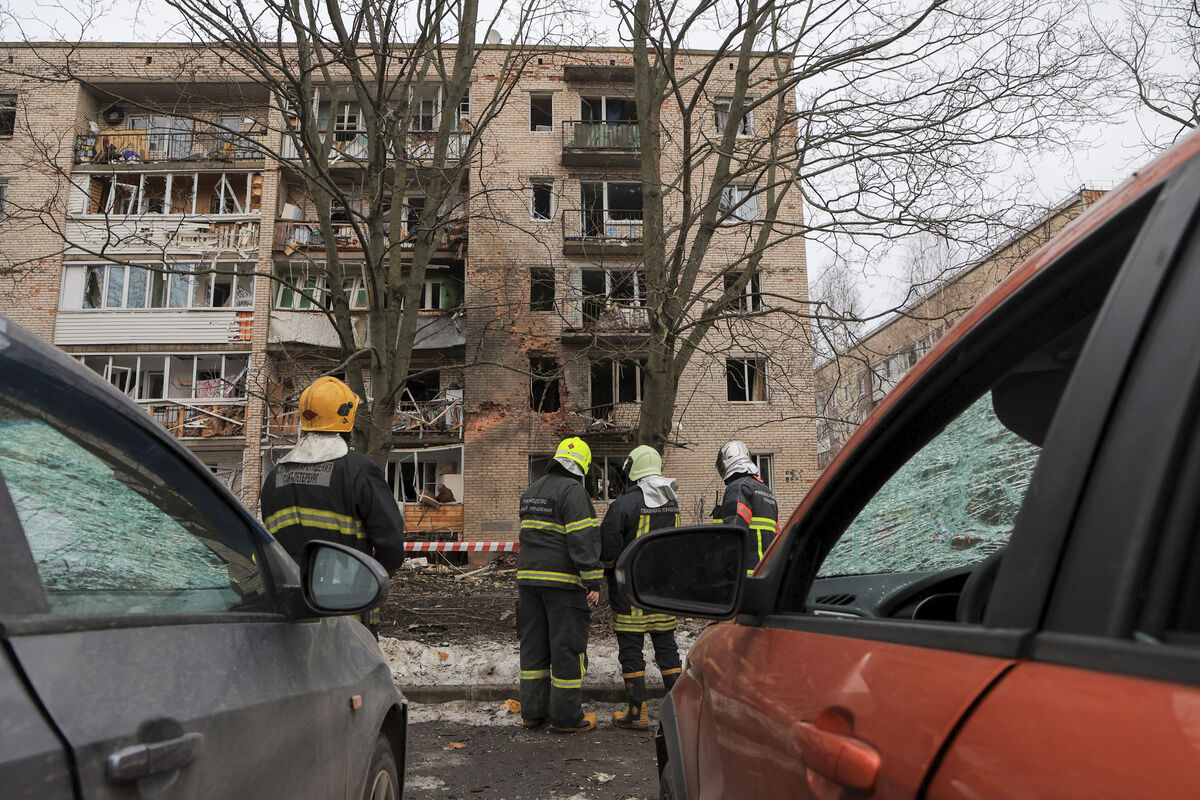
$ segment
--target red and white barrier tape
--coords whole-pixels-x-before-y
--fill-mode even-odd
[[[415,541],[405,543],[405,550],[415,552],[518,552],[520,543],[513,541],[503,542],[429,542]]]

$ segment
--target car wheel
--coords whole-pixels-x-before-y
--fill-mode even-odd
[[[363,794],[363,800],[399,800],[399,782],[395,758],[389,741],[386,736],[380,735],[377,739],[367,774],[367,778]]]

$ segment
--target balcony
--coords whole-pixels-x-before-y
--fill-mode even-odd
[[[461,391],[456,396],[450,397],[443,396],[433,400],[416,402],[411,401],[399,403],[393,418],[392,432],[395,440],[450,441],[461,441],[463,426],[463,409]],[[297,409],[284,406],[270,406],[268,410],[264,437],[288,440],[294,440],[299,434],[299,413]]]
[[[569,323],[562,329],[561,340],[566,343],[585,344],[602,336],[606,341],[625,340],[632,344],[642,343],[649,332],[649,314],[639,301],[615,300],[601,296],[585,296],[575,302],[576,312],[568,315]]]
[[[334,131],[334,141],[330,144],[329,163],[333,167],[363,168],[368,157],[368,141],[365,131]],[[437,131],[411,131],[407,137],[403,157],[406,164],[421,166],[433,165],[436,143]],[[446,164],[457,163],[463,156],[470,134],[466,132],[452,132],[447,143]],[[284,160],[295,160],[299,158],[298,144],[286,135],[281,149]],[[393,161],[397,158],[393,151],[388,158]],[[322,131],[320,135],[324,138],[329,133]]]
[[[564,66],[563,75],[564,80],[569,82],[607,85],[617,83],[633,83],[635,79],[634,67],[621,65],[572,64]]]
[[[242,404],[225,404],[195,405],[169,401],[140,403],[162,427],[177,438],[187,440],[239,437],[244,436],[246,406]]]
[[[62,309],[55,316],[54,344],[59,346],[109,344],[121,345],[142,344],[237,344],[249,342],[252,337],[253,311],[243,311],[208,309],[176,308],[170,309],[108,310],[84,310]]]
[[[565,121],[562,126],[562,162],[565,167],[639,168],[641,164],[640,141],[637,120],[596,122],[590,121]]]
[[[298,251],[309,250],[326,250],[326,244],[321,233],[319,223],[313,220],[276,221],[274,242],[275,249],[289,256]],[[441,254],[460,259],[465,256],[467,241],[467,229],[465,225],[455,225],[444,228],[436,250]],[[361,251],[363,247],[355,226],[347,223],[333,223],[334,245],[338,251]],[[413,247],[413,241],[402,241],[399,246],[407,250]]]
[[[334,327],[325,314],[315,310],[296,311],[273,309],[271,315],[267,342],[272,345],[297,344],[331,348],[341,347]],[[413,344],[413,350],[433,350],[465,346],[465,328],[461,314],[442,312],[420,312]],[[369,320],[366,313],[355,310],[353,314],[354,341],[364,346],[369,341],[368,330]]]
[[[221,221],[202,216],[147,214],[118,217],[99,215],[72,218],[67,227],[68,253],[162,252],[167,251],[183,255],[190,254],[234,253],[248,255],[257,250],[260,225],[258,214],[244,216],[241,220],[230,220],[228,215],[221,215]]]
[[[76,136],[74,164],[139,165],[154,163],[260,161],[264,158],[263,133],[242,133],[236,134],[218,130],[200,131],[113,130],[95,134],[89,133]]]
[[[642,211],[638,209],[609,209],[591,207],[583,209],[566,209],[562,215],[563,253],[568,256],[602,257],[607,256],[641,256],[643,252],[643,228]]]

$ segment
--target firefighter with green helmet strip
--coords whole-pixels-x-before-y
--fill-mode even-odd
[[[625,710],[612,713],[612,723],[619,728],[645,730],[649,728],[643,648],[645,636],[650,635],[657,665],[662,676],[665,688],[669,692],[681,673],[681,661],[674,636],[677,621],[672,616],[647,612],[632,605],[616,584],[614,571],[610,568],[607,572],[610,599],[627,703]],[[601,524],[602,560],[609,568],[633,540],[651,531],[678,526],[680,520],[676,480],[662,476],[662,457],[653,447],[642,445],[633,449],[623,464],[622,475],[628,483],[628,489],[611,503]]]
[[[343,544],[374,556],[390,573],[400,568],[405,557],[404,517],[379,466],[369,458],[351,450],[343,436],[352,430],[359,398],[344,381],[328,376],[317,379],[300,395],[299,408],[301,434],[294,448],[283,456],[267,476],[260,494],[260,507],[265,526],[294,559],[299,560],[308,541],[318,539]],[[378,636],[379,608],[362,615],[362,621]]]
[[[764,484],[746,445],[742,441],[732,440],[721,446],[716,461],[716,469],[721,474],[726,486],[722,502],[713,511],[713,522],[739,526],[751,533],[751,546],[747,552],[746,568],[748,573],[752,573],[776,535],[778,527],[778,512],[776,499],[771,489]]]
[[[582,712],[582,682],[587,666],[586,653],[591,604],[597,604],[604,574],[600,564],[600,534],[596,514],[583,482],[591,463],[590,447],[578,436],[562,440],[544,474],[532,483],[521,498],[518,567],[517,629],[520,642],[520,685],[522,725],[530,729],[548,721],[560,733],[586,732],[596,726],[596,714]]]

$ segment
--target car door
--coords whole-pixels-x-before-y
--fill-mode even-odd
[[[358,790],[379,727],[352,703],[386,667],[358,642],[367,632],[342,620],[289,621],[278,610],[262,549],[273,544],[192,460],[168,446],[135,409],[127,411],[86,380],[74,385],[36,367],[7,340],[0,353],[7,380],[0,388],[0,496],[11,502],[19,521],[25,568],[19,579],[37,605],[20,613],[2,612],[7,643],[29,687],[70,748],[83,798],[138,797],[170,789],[171,797],[344,797]]]
[[[1146,306],[1111,301],[1126,255],[1141,257],[1133,242],[1148,220],[1161,216],[1154,191],[1114,216],[1047,266],[985,301],[992,306],[961,324],[882,406],[802,509],[745,592],[768,597],[762,612],[705,638],[690,658],[702,676],[703,694],[694,764],[686,776],[691,797],[833,797],[857,791],[891,799],[922,796],[944,749],[965,717],[1018,664],[1042,618],[1053,570],[1032,570],[1021,577],[1021,591],[992,592],[991,582],[1018,544],[1045,565],[1057,564],[1070,518],[1031,513],[1030,503],[1054,483],[1067,487],[1052,498],[1059,508],[1075,509],[1099,428],[1071,443],[1052,475],[1046,475],[1043,447],[1064,420],[1103,417],[1115,390],[1068,391],[1087,380],[1079,353],[1115,318],[1140,323]],[[1109,353],[1112,369],[1123,368],[1128,350]]]
[[[1138,274],[1150,277],[1127,288],[1155,308],[1142,332],[1129,317],[1102,337],[1094,351],[1097,379],[1080,391],[1092,391],[1100,378],[1123,387],[1109,417],[1052,586],[1043,628],[1030,643],[1029,658],[1007,674],[973,711],[954,740],[929,789],[933,798],[1200,797],[1200,773],[1194,768],[1200,747],[1200,356],[1200,320],[1195,311],[1200,293],[1200,242],[1194,222],[1200,187],[1183,181],[1172,189],[1178,200],[1170,221],[1147,239],[1155,254]],[[1113,352],[1137,342],[1138,355],[1128,371],[1111,370]],[[1170,266],[1169,283],[1155,296],[1154,271]],[[1172,253],[1169,243],[1181,227],[1191,228],[1190,237]],[[1062,432],[1065,442],[1090,421],[1080,418]],[[997,579],[997,591],[1014,581],[1004,564]]]

